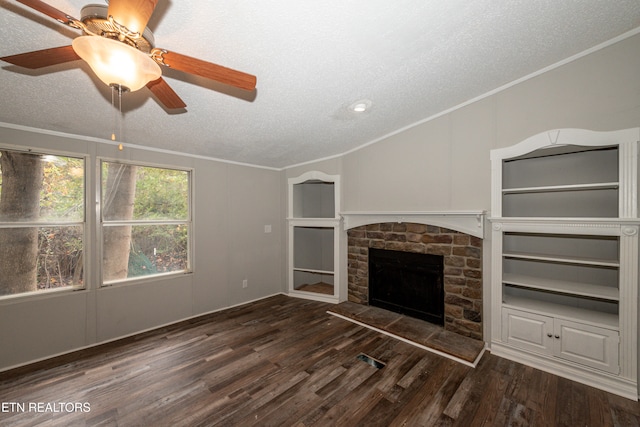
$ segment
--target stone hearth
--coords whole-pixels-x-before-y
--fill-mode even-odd
[[[389,222],[359,226],[348,230],[348,301],[368,305],[368,248],[376,248],[409,252],[425,253],[444,256],[445,323],[444,328],[449,331],[482,340],[482,239],[471,235],[436,226],[413,223],[393,223]]]

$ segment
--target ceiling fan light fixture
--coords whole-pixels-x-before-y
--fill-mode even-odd
[[[73,48],[77,55],[87,62],[99,79],[109,86],[116,85],[126,88],[130,91],[136,91],[145,86],[148,82],[156,80],[161,77],[162,72],[159,66],[151,57],[135,48],[116,40],[98,36],[81,36],[74,39],[72,43]]]

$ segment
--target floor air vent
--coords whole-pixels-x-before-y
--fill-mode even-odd
[[[369,356],[365,354],[362,353],[357,356],[357,359],[363,361],[368,364],[378,369],[382,369],[385,365],[386,364]]]

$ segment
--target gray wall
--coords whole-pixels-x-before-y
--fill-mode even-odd
[[[297,176],[306,171],[313,170],[342,175],[342,211],[401,211],[490,210],[490,150],[515,144],[535,134],[557,128],[580,128],[603,131],[640,127],[640,35],[636,35],[512,86],[487,97],[338,158],[287,169],[288,176]],[[485,232],[484,284],[490,284],[490,233]],[[485,286],[484,337],[489,341],[489,287]]]
[[[110,144],[8,127],[0,127],[0,142],[1,146],[31,147],[73,155],[91,154],[87,167],[89,200],[95,200],[95,156],[138,161],[155,165],[192,168],[193,172],[194,204],[194,273],[138,283],[100,288],[98,284],[98,266],[90,259],[86,269],[87,290],[4,299],[0,301],[0,370],[128,335],[284,291],[284,279],[281,268],[284,248],[282,237],[285,212],[281,208],[281,172],[126,147],[122,152]],[[87,245],[96,246],[95,210],[88,204]],[[264,225],[272,225],[272,233],[264,233]],[[248,279],[248,288],[242,289],[242,279]]]
[[[615,44],[516,85],[479,101],[344,156],[342,168],[344,211],[374,210],[463,210],[490,209],[490,168],[489,153],[491,149],[513,145],[533,135],[555,128],[582,128],[601,131],[640,127],[640,34]],[[307,169],[315,169],[315,165],[307,165]]]

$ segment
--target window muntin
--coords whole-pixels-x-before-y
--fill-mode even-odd
[[[0,297],[23,294],[51,289],[76,288],[83,286],[85,211],[85,163],[83,158],[0,149]]]
[[[184,170],[154,167],[125,163],[102,161],[101,168],[102,266],[102,279],[104,284],[130,280],[147,276],[189,271],[191,217],[190,210],[190,172]]]

